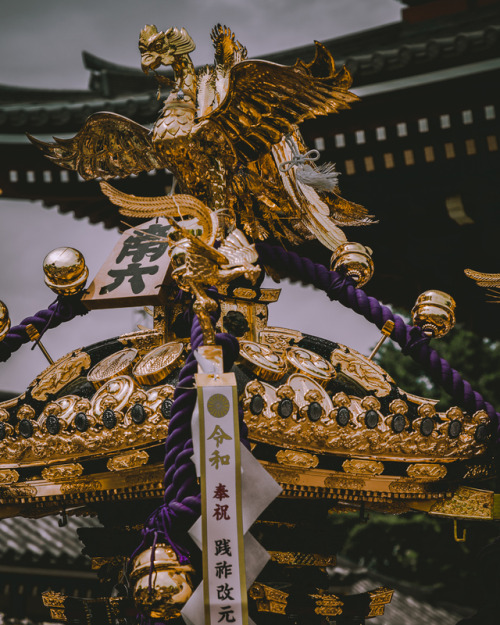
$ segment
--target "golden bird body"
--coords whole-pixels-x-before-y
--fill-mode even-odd
[[[297,62],[291,67],[264,61],[246,59],[246,50],[228,29],[219,25],[212,31],[216,63],[197,74],[189,55],[196,45],[184,29],[171,28],[161,33],[154,26],[147,26],[142,30],[139,43],[143,71],[154,72],[162,65],[172,66],[175,78],[160,115],[151,130],[122,116],[104,112],[91,115],[81,130],[71,139],[55,139],[55,143],[44,143],[30,137],[53,160],[63,167],[75,170],[85,179],[124,177],[157,168],[168,168],[175,175],[182,193],[194,196],[215,211],[223,211],[222,223],[228,232],[239,226],[254,239],[262,239],[271,234],[280,239],[284,237],[293,243],[316,238],[332,250],[347,240],[337,225],[357,225],[370,221],[365,209],[339,197],[333,165],[317,167],[314,162],[318,155],[308,151],[301,138],[297,127],[302,121],[348,108],[357,97],[348,91],[352,79],[344,67],[337,72],[331,53],[316,41],[316,55],[311,63]],[[166,79],[158,77],[160,84]]]

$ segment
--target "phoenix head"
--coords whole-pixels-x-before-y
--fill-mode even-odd
[[[139,48],[141,55],[141,65],[142,69],[146,74],[150,71],[155,71],[161,66],[170,66],[174,61],[176,56],[180,56],[191,53],[195,48],[195,43],[184,28],[178,29],[174,27],[170,28],[166,31],[158,31],[156,26],[152,25],[146,25],[141,31],[139,41]]]

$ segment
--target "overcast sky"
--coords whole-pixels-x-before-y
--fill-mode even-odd
[[[144,24],[153,23],[163,30],[170,26],[185,27],[196,42],[197,49],[192,56],[196,64],[211,62],[213,53],[209,36],[210,30],[218,21],[231,27],[252,57],[342,35],[399,20],[401,5],[394,0],[103,0],[18,0],[3,3],[0,27],[0,83],[30,87],[86,89],[89,74],[82,67],[81,51],[85,50],[115,63],[139,67],[137,43],[140,30]],[[44,256],[55,247],[66,245],[75,247],[85,254],[92,277],[117,241],[118,233],[42,208],[39,203],[18,202],[0,200],[0,297],[9,307],[13,324],[49,305],[55,297],[44,284],[41,267]],[[285,285],[281,300],[270,308],[270,324],[290,327],[349,344],[366,353],[378,338],[378,331],[370,324],[339,305],[330,303],[323,294]],[[131,310],[95,311],[49,332],[43,342],[55,360],[75,348],[134,329],[138,315]],[[30,346],[24,346],[5,364],[0,362],[0,389],[20,392],[47,364],[38,350],[30,351]]]

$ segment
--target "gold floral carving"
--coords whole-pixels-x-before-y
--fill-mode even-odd
[[[385,606],[391,602],[394,592],[392,589],[385,587],[379,587],[370,592],[370,611],[367,615],[367,618],[383,615],[384,614]]]
[[[26,485],[13,485],[2,490],[0,497],[3,499],[9,499],[7,500],[16,499],[29,498],[33,497],[37,495],[37,488],[31,485]]]
[[[359,397],[339,392],[331,398],[325,390],[310,377],[294,373],[277,388],[257,379],[248,383],[243,396],[243,406],[250,440],[315,453],[374,458],[378,460],[393,460],[411,462],[421,461],[435,463],[457,459],[461,460],[481,456],[486,450],[487,444],[476,442],[475,433],[478,425],[489,422],[485,411],[479,411],[471,417],[464,418],[460,435],[456,438],[449,438],[448,431],[450,422],[445,413],[438,413],[439,417],[430,436],[425,436],[421,433],[418,420],[425,417],[419,416],[411,431],[395,432],[392,427],[393,413],[385,415],[380,412],[380,401],[374,396]],[[320,402],[323,416],[317,421],[312,423],[307,417],[309,406],[312,401]],[[264,410],[259,414],[253,414],[250,409],[252,397],[260,394],[264,401]],[[366,427],[365,417],[367,410],[377,410],[378,424],[373,428]],[[282,418],[279,413],[280,402],[285,399],[292,401],[289,418]],[[342,426],[337,419],[340,408],[348,408],[348,420]],[[401,410],[400,415],[407,411],[407,402],[391,402],[392,408]],[[418,406],[424,412],[433,410],[432,402],[420,400]]]
[[[44,606],[50,609],[51,619],[57,621],[67,621],[64,608],[64,602],[67,597],[60,593],[49,590],[42,593],[42,600]]]
[[[412,478],[416,479],[420,478],[429,479],[429,478],[436,479],[440,479],[444,478],[447,474],[447,470],[445,466],[440,464],[412,464],[407,467],[407,475]]]
[[[336,562],[336,555],[326,555],[310,553],[296,552],[268,551],[272,561],[289,566],[315,566],[320,567],[335,566]]]
[[[338,595],[325,593],[323,594],[311,594],[310,596],[315,602],[315,607],[314,612],[319,615],[326,616],[337,616],[342,614],[344,604]]]
[[[389,484],[389,491],[397,493],[418,493],[427,492],[423,483],[403,478],[400,480],[395,480]]]
[[[384,466],[382,462],[373,461],[357,459],[349,459],[344,461],[342,465],[343,469],[347,473],[359,475],[367,475],[371,476],[375,475],[379,475],[384,471]]]
[[[324,481],[324,486],[328,488],[334,489],[361,490],[365,485],[365,481],[362,479],[347,477],[327,476]]]
[[[7,486],[16,483],[19,479],[19,474],[16,470],[10,469],[0,470],[0,486]]]
[[[493,519],[493,492],[489,491],[485,491],[464,486],[460,486],[451,499],[447,499],[438,501],[431,507],[429,514],[468,519]]]
[[[259,341],[266,344],[273,350],[281,355],[282,355],[292,342],[299,342],[303,337],[302,332],[280,328],[274,328],[267,328],[261,331],[259,335]]]
[[[108,470],[113,471],[120,471],[139,467],[145,465],[149,459],[149,454],[145,451],[132,451],[110,458],[107,463]]]
[[[42,592],[42,601],[44,606],[50,608],[64,608],[64,602],[67,597],[61,593],[50,590]]]
[[[76,463],[74,464],[70,464],[47,467],[42,470],[42,476],[45,480],[54,482],[67,481],[79,477],[83,472],[82,464]]]
[[[65,483],[61,484],[61,494],[82,494],[94,491],[98,491],[102,490],[102,485],[100,481],[96,480],[89,480],[91,481],[72,483]]]
[[[289,594],[285,592],[268,586],[259,582],[255,582],[249,590],[249,597],[255,601],[257,609],[257,611],[279,614],[286,614],[286,607]]]
[[[288,470],[284,468],[277,468],[270,466],[266,466],[268,472],[273,476],[275,480],[281,483],[290,484],[300,484],[300,474],[298,471]]]
[[[91,362],[91,358],[86,352],[76,351],[64,357],[46,369],[35,381],[31,391],[32,397],[37,400],[43,401],[47,399],[49,395],[57,393],[69,383],[80,376],[82,372],[90,366]]]
[[[342,373],[351,378],[367,390],[375,391],[377,395],[382,396],[387,395],[391,390],[391,382],[394,383],[391,377],[378,365],[361,354],[354,350],[342,346],[331,353],[331,362],[334,367],[340,366]]]
[[[279,450],[276,455],[276,459],[280,464],[285,465],[303,468],[313,468],[317,466],[319,461],[317,456],[304,452],[298,452],[291,450]]]
[[[145,353],[157,347],[163,343],[163,334],[155,329],[148,329],[122,335],[117,339],[125,346],[134,348],[141,354]]]

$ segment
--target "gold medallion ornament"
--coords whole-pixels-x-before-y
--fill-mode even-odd
[[[226,396],[219,393],[215,393],[208,399],[207,404],[207,408],[210,415],[216,418],[221,418],[225,416],[228,412],[230,408],[230,403]]]
[[[87,375],[87,379],[94,384],[97,389],[108,380],[116,376],[127,375],[132,369],[132,364],[137,355],[137,350],[131,348],[127,348],[111,355],[101,361],[92,368]]]
[[[133,375],[138,382],[145,385],[152,385],[159,382],[170,374],[179,363],[180,358],[184,350],[184,345],[180,342],[172,342],[160,346],[154,349],[144,356],[139,361],[133,368]]]
[[[332,377],[335,377],[335,370],[331,363],[324,358],[312,351],[296,347],[292,347],[286,350],[286,358],[289,364],[298,371],[313,378],[324,386]]]
[[[53,250],[46,256],[43,262],[43,270],[45,274],[45,282],[48,287],[59,295],[74,295],[80,292],[85,286],[88,275],[88,270],[83,255],[76,249],[69,247],[61,247]]]
[[[250,369],[257,376],[266,381],[270,382],[279,380],[285,374],[286,368],[286,363],[281,357],[268,346],[249,341],[240,341],[240,357],[242,364]]]

